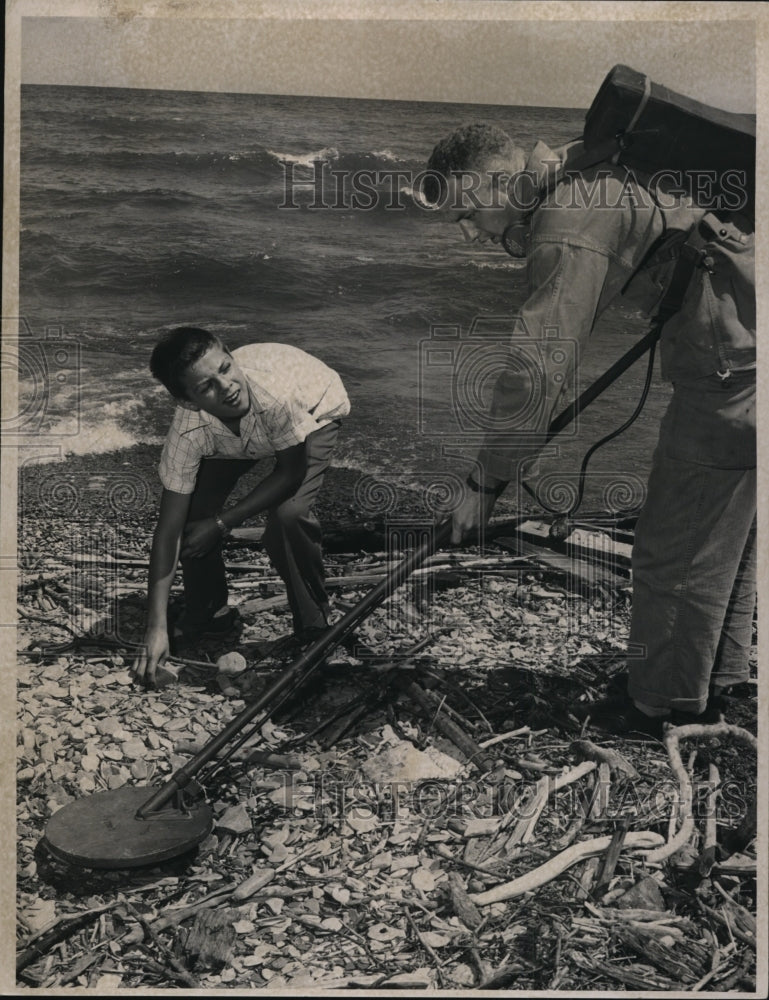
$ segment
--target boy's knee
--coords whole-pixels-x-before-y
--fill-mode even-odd
[[[307,517],[309,514],[309,508],[307,504],[294,498],[290,498],[282,503],[272,511],[272,517],[276,520],[285,528],[296,524]]]

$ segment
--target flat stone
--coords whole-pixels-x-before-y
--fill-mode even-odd
[[[216,825],[218,829],[227,831],[236,835],[247,833],[252,831],[252,822],[248,813],[241,803],[226,810],[224,814],[218,819]]]
[[[98,720],[95,724],[96,730],[102,735],[118,736],[120,734],[127,735],[118,720],[110,717]]]
[[[142,781],[146,779],[148,775],[148,769],[146,761],[140,758],[133,761],[130,768],[131,774],[136,781]]]
[[[121,747],[124,757],[129,760],[137,760],[143,757],[146,752],[146,748],[143,742],[138,739],[131,739],[121,744]]]
[[[360,768],[372,782],[418,781],[428,779],[450,779],[456,777],[464,765],[433,747],[421,752],[409,742],[403,740],[401,743],[369,758]]]
[[[247,662],[243,655],[237,652],[230,652],[221,656],[216,662],[216,666],[219,673],[231,676],[238,675],[247,669]]]
[[[98,771],[101,762],[98,756],[91,754],[84,754],[81,758],[80,764],[82,769],[87,772],[94,772]]]
[[[664,900],[658,882],[650,877],[644,877],[617,899],[615,905],[622,909],[645,909],[659,911],[666,910]]]

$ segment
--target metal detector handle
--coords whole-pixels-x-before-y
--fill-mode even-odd
[[[226,744],[299,677],[305,675],[345,638],[352,629],[398,588],[442,544],[450,539],[451,523],[450,519],[435,526],[429,538],[401,562],[334,625],[295,659],[265,692],[230,722],[220,734],[213,738],[146,801],[141,805],[136,814],[137,818],[144,818],[164,805],[196,775],[203,766],[213,759]]]

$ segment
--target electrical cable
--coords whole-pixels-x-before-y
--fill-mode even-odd
[[[562,518],[569,518],[573,516],[582,504],[588,464],[596,451],[628,429],[635,421],[642,411],[647,399],[653,375],[656,342],[651,342],[645,380],[639,401],[633,413],[622,425],[593,444],[585,454],[581,464],[576,498],[574,503],[568,511],[558,510],[549,506],[525,483],[523,485],[534,499],[548,512]]]

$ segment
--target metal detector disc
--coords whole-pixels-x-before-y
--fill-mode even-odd
[[[157,789],[145,786],[125,786],[114,790],[95,794],[68,804],[56,812],[47,823],[44,843],[56,859],[85,867],[99,869],[115,869],[139,867],[158,863],[183,854],[197,845],[211,832],[213,825],[213,812],[202,796],[180,808],[169,804],[144,818],[136,818],[136,812]]]

